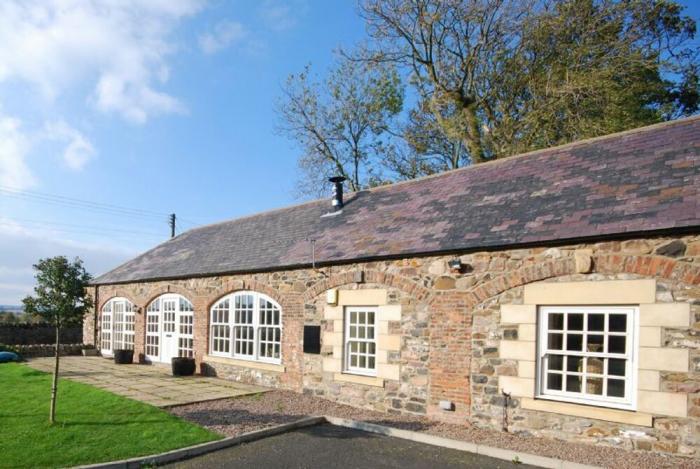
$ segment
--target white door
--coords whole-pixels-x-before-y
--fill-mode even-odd
[[[178,336],[176,327],[177,321],[177,302],[176,298],[164,298],[162,302],[162,344],[160,356],[160,361],[169,363],[172,357],[178,357]]]

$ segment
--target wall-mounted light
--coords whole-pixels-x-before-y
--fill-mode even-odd
[[[455,259],[451,259],[448,263],[450,270],[460,272],[462,269],[462,263],[460,259],[458,258],[453,258]]]

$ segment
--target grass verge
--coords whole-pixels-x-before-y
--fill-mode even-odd
[[[56,422],[52,427],[48,422],[51,376],[20,364],[7,363],[0,365],[0,467],[62,467],[115,460],[158,453],[222,438],[217,434],[176,417],[163,410],[80,383],[67,380],[59,380]]]

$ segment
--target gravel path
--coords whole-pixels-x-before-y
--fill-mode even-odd
[[[309,415],[329,415],[415,431],[502,448],[582,463],[618,469],[627,468],[641,469],[646,468],[700,468],[700,463],[684,458],[666,456],[643,452],[633,452],[610,447],[571,443],[551,439],[527,437],[473,427],[440,423],[416,416],[388,414],[351,407],[320,398],[282,390],[275,390],[263,394],[184,405],[172,408],[171,413],[227,436],[233,436],[293,421]]]

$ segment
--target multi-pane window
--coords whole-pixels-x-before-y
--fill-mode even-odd
[[[230,336],[229,313],[229,309],[230,299],[224,299],[212,308],[211,315],[211,351],[213,354],[230,355]]]
[[[376,310],[372,308],[362,307],[348,307],[345,311],[345,371],[352,373],[371,375],[376,374],[376,337],[375,330]]]
[[[547,398],[628,409],[634,408],[635,370],[635,327],[637,307],[612,307],[592,306],[588,307],[541,307],[539,325],[539,396]]]
[[[160,332],[159,328],[160,316],[160,299],[156,299],[147,307],[146,330],[146,355],[155,358],[159,357],[159,352]]]
[[[171,333],[175,332],[176,324],[176,309],[177,303],[176,299],[169,298],[171,299],[163,299],[162,304],[163,326],[163,332],[167,333]]]
[[[238,292],[222,299],[211,309],[211,353],[215,355],[277,363],[281,362],[281,339],[282,335],[281,312],[280,306],[267,296],[254,292]]]
[[[191,302],[181,295],[177,294],[164,294],[152,301],[147,308],[146,327],[146,354],[150,359],[168,362],[173,356],[186,357],[194,357],[194,338],[193,334],[194,318],[194,308]]]
[[[281,355],[281,333],[280,310],[270,301],[263,297],[258,297],[259,310],[258,314],[259,318],[259,332],[258,353],[261,358],[272,360],[278,359]]]
[[[234,297],[234,357],[243,358],[255,358],[255,342],[254,309],[255,303],[253,294],[239,294]]]
[[[102,316],[101,339],[101,349],[107,351],[111,350],[111,335],[112,331],[111,318],[111,303],[107,303],[103,309]]]
[[[194,318],[192,312],[185,312],[181,311],[179,318],[179,326],[178,349],[178,356],[183,357],[194,357],[193,344],[193,324]]]
[[[103,350],[108,351],[120,349],[134,349],[135,321],[135,312],[134,305],[129,301],[123,298],[114,298],[107,302],[102,309],[102,337],[101,346]]]

